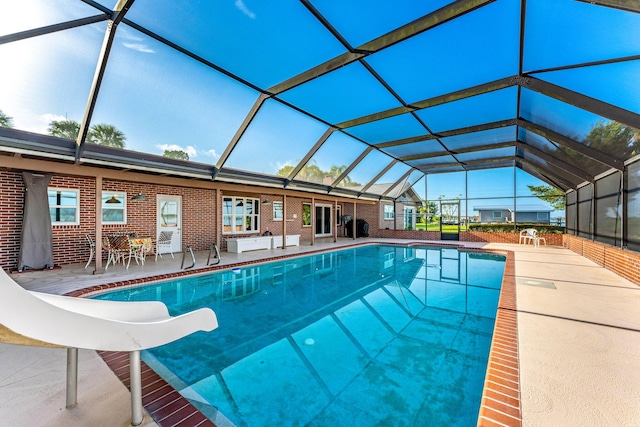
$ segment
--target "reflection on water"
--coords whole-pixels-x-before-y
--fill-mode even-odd
[[[221,326],[211,333],[197,333],[172,344],[148,351],[142,358],[161,371],[167,369],[177,376],[170,382],[212,418],[223,415],[238,425],[343,425],[345,419],[351,419],[355,425],[370,425],[387,420],[392,426],[421,416],[451,425],[454,419],[474,424],[477,415],[505,258],[447,248],[400,247],[379,245],[319,254],[190,278],[102,295],[102,299],[161,300],[176,314],[207,306],[216,312]]]

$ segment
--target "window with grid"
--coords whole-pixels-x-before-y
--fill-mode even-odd
[[[79,225],[80,221],[79,216],[79,189],[48,188],[48,198],[51,221],[52,225]]]
[[[259,199],[242,197],[232,197],[223,197],[222,208],[223,234],[246,234],[259,232],[260,227],[259,218]]]
[[[393,205],[384,205],[384,219],[387,220],[393,220],[394,218],[394,209]]]

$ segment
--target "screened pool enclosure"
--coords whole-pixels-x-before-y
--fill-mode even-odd
[[[640,251],[640,173],[637,158],[640,139],[640,2],[632,0],[577,1],[573,0],[346,1],[308,0],[177,2],[142,0],[25,0],[4,5],[0,25],[0,152],[9,155],[228,183],[235,183],[368,200],[396,200],[412,190],[428,218],[430,202],[457,202],[461,222],[531,222],[566,225],[567,232]]]

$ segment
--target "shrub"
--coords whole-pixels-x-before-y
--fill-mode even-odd
[[[494,232],[517,233],[527,228],[535,228],[539,234],[562,234],[565,232],[565,228],[561,226],[556,226],[545,224],[532,224],[518,223],[514,229],[514,224],[506,224],[503,223],[499,224],[470,224],[468,228],[472,233],[473,231],[480,232]]]

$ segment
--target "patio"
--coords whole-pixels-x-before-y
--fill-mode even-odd
[[[517,294],[522,426],[570,425],[637,425],[640,421],[640,409],[636,403],[640,394],[640,312],[636,309],[640,303],[640,288],[565,248],[555,246],[539,247],[505,244],[463,243],[467,247],[514,251]],[[127,425],[129,418],[129,392],[93,351],[80,351],[79,405],[69,411],[64,409],[65,382],[65,350],[35,348],[0,345],[0,398],[4,403],[0,415],[8,425]],[[60,294],[92,285],[178,271],[181,261],[179,256],[174,259],[168,257],[126,270],[120,265],[101,275],[94,275],[80,263],[53,271],[16,274],[11,277],[27,288]],[[338,242],[238,254],[223,253],[221,265],[227,265],[274,256],[290,255],[353,244],[353,240],[341,238]],[[205,265],[207,251],[196,253],[196,269]],[[155,425],[147,415],[144,425]],[[358,239],[358,243],[379,239]]]

